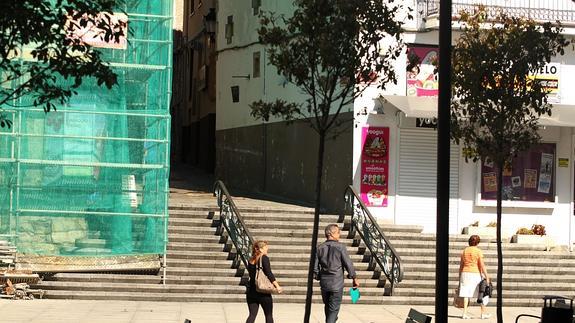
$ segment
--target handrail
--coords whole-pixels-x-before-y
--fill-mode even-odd
[[[222,181],[219,180],[214,183],[214,194],[217,198],[217,202],[220,209],[220,224],[225,228],[235,247],[237,252],[233,264],[236,268],[239,265],[238,260],[242,261],[246,269],[248,268],[248,260],[251,255],[252,246],[254,241],[241,216],[239,211],[234,202],[226,187]]]
[[[372,258],[379,266],[391,284],[390,295],[392,295],[395,284],[401,282],[403,278],[403,269],[401,263],[401,259],[398,254],[382,231],[377,222],[373,217],[351,184],[346,189],[344,194],[345,198],[345,209],[351,212],[351,227],[350,232],[351,236],[355,236],[355,229],[359,233],[363,241],[371,253]]]

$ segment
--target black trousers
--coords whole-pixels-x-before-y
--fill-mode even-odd
[[[260,305],[264,311],[265,319],[265,323],[273,323],[273,300],[271,295],[254,292],[250,292],[249,289],[246,298],[247,302],[249,311],[249,315],[245,323],[254,323],[258,313]]]
[[[342,301],[343,294],[343,290],[335,291],[326,291],[322,290],[321,292],[324,305],[324,311],[326,319],[326,323],[334,323],[338,320],[338,315]]]

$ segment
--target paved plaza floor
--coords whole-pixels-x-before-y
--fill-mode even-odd
[[[248,313],[246,304],[240,303],[179,303],[157,302],[107,301],[53,300],[44,300],[22,301],[0,300],[0,322],[5,323],[160,323],[183,323],[185,319],[190,319],[192,323],[244,323]],[[404,323],[407,314],[411,307],[415,308],[424,313],[432,315],[434,308],[429,306],[389,305],[379,305],[343,304],[338,323]],[[304,304],[274,304],[274,323],[296,323],[303,322]],[[486,320],[479,319],[479,307],[470,307],[469,313],[475,318],[463,321],[460,317],[461,311],[453,307],[449,308],[449,322],[479,323],[497,322],[494,317]],[[514,323],[517,315],[523,313],[540,315],[540,308],[522,308],[510,307],[504,309],[504,316],[505,322]],[[323,309],[321,304],[314,304],[312,308],[312,323],[319,323],[324,322]],[[536,319],[524,318],[518,323],[536,323]],[[259,312],[256,323],[264,323],[263,312]],[[487,310],[495,316],[495,308],[490,306]]]

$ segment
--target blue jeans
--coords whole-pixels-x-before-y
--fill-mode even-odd
[[[324,310],[326,319],[326,323],[336,323],[341,304],[342,302],[343,290],[335,291],[326,291],[322,290],[322,300],[325,305]]]

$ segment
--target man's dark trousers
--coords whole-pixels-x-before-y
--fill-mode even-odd
[[[325,304],[324,310],[326,319],[326,323],[336,323],[341,304],[342,302],[343,290],[335,291],[329,291],[321,290],[323,303]]]

